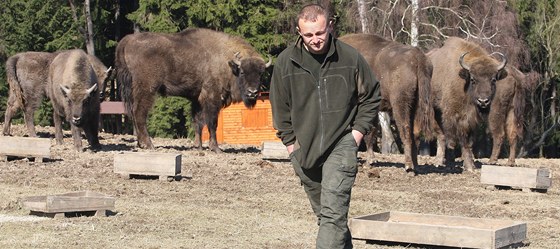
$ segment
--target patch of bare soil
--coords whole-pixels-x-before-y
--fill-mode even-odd
[[[66,132],[63,146],[52,145],[52,158],[36,164],[33,159],[19,158],[0,163],[0,248],[313,248],[318,227],[302,188],[288,161],[262,161],[259,146],[220,145],[225,152],[218,154],[206,150],[198,151],[188,139],[153,139],[157,152],[172,152],[182,154],[182,179],[178,181],[163,181],[147,179],[131,179],[113,173],[113,158],[116,153],[127,151],[145,151],[137,148],[134,136],[101,134],[102,151],[74,152],[70,133]],[[473,173],[463,173],[460,165],[438,168],[432,166],[430,157],[420,157],[420,175],[408,177],[404,172],[402,155],[377,155],[377,163],[372,166],[362,164],[354,187],[349,217],[392,211],[523,221],[528,223],[528,235],[522,246],[526,248],[557,248],[560,243],[560,189],[559,185],[560,159],[518,159],[519,166],[535,168],[544,167],[553,171],[553,185],[546,193],[526,192],[515,190],[493,190],[480,183],[480,169]],[[57,219],[26,219],[30,213],[21,203],[22,197],[58,194],[88,190],[116,197],[115,208],[108,217],[89,216]],[[362,240],[354,240],[354,248],[432,248],[420,245],[368,243]],[[39,136],[54,138],[52,127],[38,127]],[[13,136],[22,136],[26,134],[22,126],[13,126]],[[478,159],[478,166],[488,160]]]

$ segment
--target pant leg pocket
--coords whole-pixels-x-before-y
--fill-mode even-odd
[[[352,134],[346,134],[335,147],[331,155],[325,164],[323,170],[324,176],[323,174],[324,187],[336,192],[349,193],[354,183],[357,172],[357,146]]]
[[[357,163],[358,165],[357,157],[358,147],[352,134],[349,133],[343,137],[340,142],[338,146],[337,146],[342,158],[340,165],[340,171],[344,172],[351,176],[355,176],[357,172]]]

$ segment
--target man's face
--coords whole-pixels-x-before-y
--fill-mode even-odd
[[[298,22],[298,30],[299,34],[303,39],[304,44],[306,48],[310,53],[317,54],[322,54],[327,52],[328,48],[327,46],[330,29],[330,26],[327,21],[325,16],[319,15],[316,21],[309,21],[301,19]]]

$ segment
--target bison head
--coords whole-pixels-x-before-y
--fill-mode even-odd
[[[506,77],[507,73],[505,69],[507,62],[505,55],[498,53],[502,58],[501,64],[494,63],[496,62],[490,58],[477,58],[470,60],[470,63],[465,63],[464,58],[469,52],[460,55],[459,62],[462,68],[459,74],[459,76],[465,80],[465,84],[464,89],[478,108],[485,111],[490,105],[493,97],[495,93],[496,81],[500,80]]]
[[[237,52],[233,60],[229,61],[229,65],[231,68],[234,75],[236,76],[237,82],[241,96],[246,107],[252,107],[256,104],[257,96],[258,98],[261,82],[261,77],[267,67],[271,66],[271,57],[266,64],[262,58],[257,57],[241,58],[239,52]]]
[[[70,117],[67,117],[68,121],[74,125],[80,127],[83,123],[85,113],[86,114],[89,107],[89,103],[97,92],[97,83],[91,87],[87,89],[71,89],[65,86],[59,85],[65,99],[65,103],[66,107],[70,112]]]

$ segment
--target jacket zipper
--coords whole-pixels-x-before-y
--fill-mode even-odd
[[[320,151],[323,151],[324,143],[324,119],[322,113],[322,107],[321,86],[321,78],[323,74],[323,68],[325,61],[321,67],[321,74],[317,80],[317,84],[319,107],[319,111],[320,121],[319,119],[321,129],[320,140]],[[311,73],[311,71],[302,65],[292,58],[290,58],[291,60],[297,64],[314,78],[316,77]],[[323,81],[326,82],[326,78],[323,78]],[[325,60],[326,62],[326,57]]]

